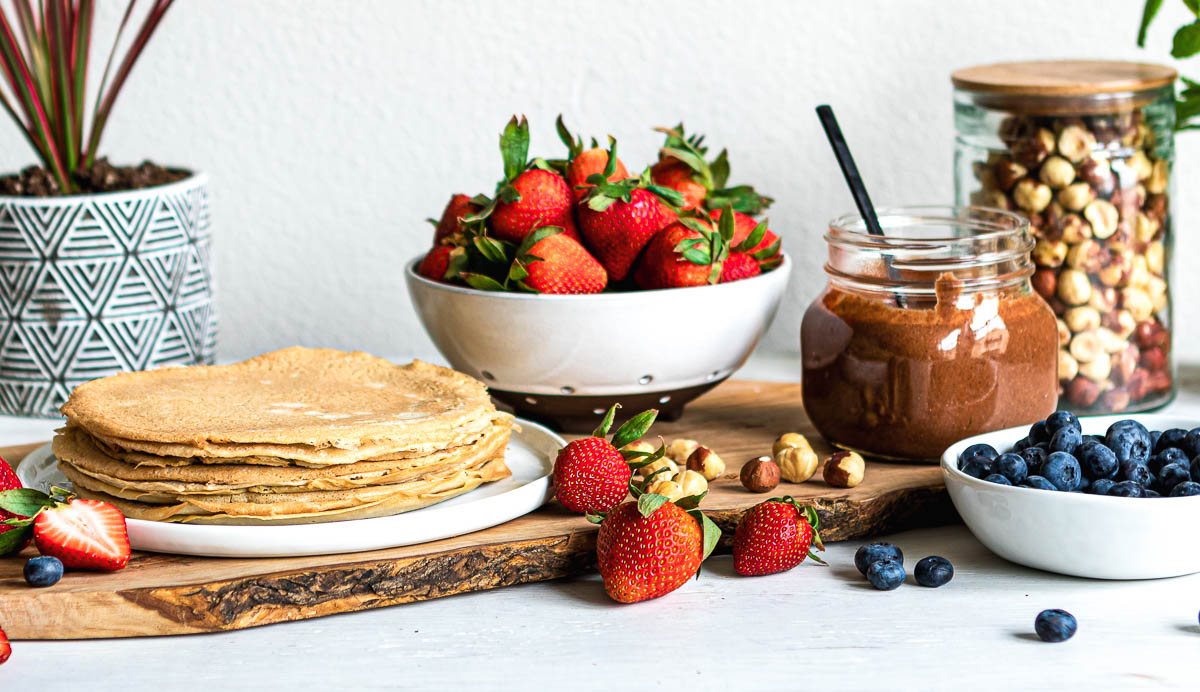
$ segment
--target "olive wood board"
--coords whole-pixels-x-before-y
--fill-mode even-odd
[[[34,589],[23,583],[22,565],[35,551],[31,546],[18,556],[0,559],[0,624],[12,639],[73,639],[184,634],[230,630],[379,607],[580,574],[595,569],[596,526],[552,503],[526,516],[483,531],[424,544],[360,553],[290,558],[209,558],[135,552],[128,567],[116,573],[70,571],[53,587]],[[957,522],[937,466],[869,462],[865,480],[852,490],[830,487],[817,476],[803,484],[782,483],[770,494],[753,494],[742,487],[736,475],[744,461],[769,452],[775,436],[791,430],[806,434],[821,457],[832,451],[818,436],[803,411],[799,384],[730,380],[692,403],[678,422],[655,424],[650,433],[670,440],[681,436],[696,439],[718,452],[728,463],[726,474],[712,483],[702,507],[725,532],[722,549],[726,551],[741,511],[772,496],[789,494],[816,506],[826,541],[857,539],[917,527]],[[14,463],[40,445],[0,448],[0,455]]]

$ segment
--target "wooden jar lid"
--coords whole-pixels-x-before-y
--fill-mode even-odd
[[[1069,112],[1082,113],[1116,111],[1145,105],[1155,99],[1158,89],[1174,84],[1179,73],[1171,67],[1149,63],[1089,60],[1061,60],[1000,63],[963,68],[952,72],[951,79],[956,88],[976,93],[979,105],[1010,110],[1054,113]]]

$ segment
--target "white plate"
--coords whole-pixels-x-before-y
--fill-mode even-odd
[[[1005,486],[974,478],[957,469],[957,456],[969,445],[987,442],[1002,453],[1028,434],[1028,425],[970,437],[951,446],[943,455],[941,465],[951,500],[969,529],[989,550],[1012,562],[1061,574],[1100,579],[1143,579],[1168,577],[1200,572],[1200,544],[1195,530],[1200,523],[1200,496],[1153,499],[1112,497]],[[1191,429],[1200,425],[1199,420],[1167,415],[1118,415],[1080,418],[1083,434],[1104,434],[1113,421],[1135,419],[1152,431],[1173,428]]]
[[[539,424],[517,419],[522,430],[514,432],[506,451],[506,464],[513,473],[509,478],[483,485],[473,491],[423,509],[387,517],[301,525],[269,526],[233,526],[187,524],[127,519],[130,543],[136,550],[214,557],[283,557],[346,553],[411,545],[469,533],[504,523],[537,509],[549,499],[553,460],[565,441],[555,433]],[[35,450],[19,464],[18,476],[26,486],[46,490],[52,485],[69,487],[48,444]]]

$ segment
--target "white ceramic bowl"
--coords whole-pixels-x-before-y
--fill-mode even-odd
[[[1028,425],[970,437],[951,446],[944,453],[941,464],[950,498],[969,529],[991,551],[1011,562],[1068,575],[1101,579],[1143,579],[1168,577],[1200,572],[1200,543],[1196,532],[1200,522],[1200,496],[1153,499],[1112,497],[1005,486],[974,478],[957,469],[957,456],[967,447],[976,443],[989,443],[1002,453],[1027,434]],[[1200,421],[1169,415],[1118,415],[1080,418],[1083,434],[1104,434],[1111,423],[1128,418],[1139,421],[1150,430],[1198,427]]]
[[[557,427],[577,430],[593,427],[610,404],[620,400],[626,412],[656,406],[665,420],[679,415],[683,404],[721,382],[745,362],[772,321],[785,291],[792,264],[785,254],[781,265],[763,275],[730,283],[688,288],[579,295],[548,295],[490,292],[428,280],[415,271],[419,258],[407,264],[406,277],[412,303],[435,345],[454,368],[484,381],[498,399],[513,406],[523,416],[549,421]]]

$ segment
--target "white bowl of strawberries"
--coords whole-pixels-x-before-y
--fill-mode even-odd
[[[406,277],[412,302],[432,340],[453,367],[485,381],[495,397],[527,417],[544,420],[561,429],[591,430],[614,401],[631,410],[657,407],[665,420],[680,416],[684,404],[723,380],[744,363],[771,322],[785,291],[791,265],[776,235],[752,216],[771,202],[748,186],[726,187],[728,167],[725,152],[706,162],[702,139],[669,129],[659,162],[638,177],[630,177],[616,155],[616,145],[586,149],[560,126],[569,156],[561,161],[527,163],[527,129],[514,118],[501,138],[506,173],[494,197],[454,195],[438,223],[432,250],[407,265]]]

